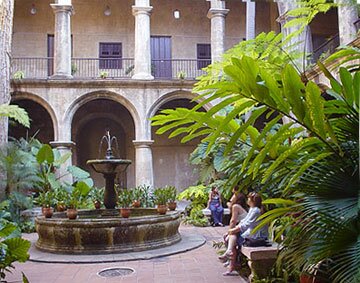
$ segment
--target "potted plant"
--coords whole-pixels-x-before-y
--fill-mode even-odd
[[[177,205],[176,202],[177,191],[175,187],[176,186],[168,186],[165,188],[167,191],[167,199],[168,197],[167,205],[169,209],[170,210],[174,211],[175,210]]]
[[[132,206],[136,208],[140,207],[143,197],[143,191],[141,187],[137,187],[132,190]]]
[[[183,80],[185,79],[186,75],[187,74],[183,71],[179,71],[177,75],[178,79]]]
[[[49,191],[45,191],[47,192],[40,192],[38,198],[37,197],[37,202],[41,205],[42,209],[42,213],[45,217],[46,218],[51,218],[53,214],[53,206],[52,208],[53,200],[53,193]]]
[[[90,192],[90,197],[94,204],[95,209],[99,209],[101,208],[101,204],[104,198],[104,188],[102,188],[92,187],[91,191]]]
[[[99,78],[106,79],[108,76],[108,72],[104,71],[101,71],[99,75],[101,77]]]
[[[129,217],[131,212],[130,207],[130,206],[132,202],[132,193],[130,190],[124,189],[119,192],[118,201],[120,208],[120,213],[123,218],[127,218]]]
[[[166,214],[167,208],[166,204],[168,200],[167,188],[158,188],[154,190],[154,194],[155,202],[157,205],[157,210],[159,214]]]
[[[66,190],[62,187],[58,188],[57,187],[54,191],[54,200],[56,205],[55,206],[57,212],[62,212],[66,210],[66,201],[68,197],[68,194]]]
[[[77,209],[82,202],[86,200],[88,196],[91,189],[85,182],[81,181],[76,183],[75,187],[73,187],[71,192],[69,194],[68,202],[67,215],[69,219],[76,219],[78,214]]]

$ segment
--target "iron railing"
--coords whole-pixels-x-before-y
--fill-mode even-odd
[[[93,79],[106,77],[107,78],[131,78],[134,72],[134,58],[128,58],[115,59],[105,58],[72,58],[72,74],[75,79]],[[210,60],[184,59],[175,59],[167,60],[151,60],[151,70],[153,77],[161,79],[175,79],[179,78],[190,79],[194,79],[205,72],[201,69],[211,63]],[[19,78],[42,79],[49,78],[53,73],[54,59],[51,57],[14,57],[11,61],[11,70],[12,78]]]
[[[337,34],[333,36],[328,40],[319,46],[313,53],[313,62],[315,62],[319,60],[319,59],[323,59],[334,53],[336,48],[339,46],[340,42],[339,38],[339,34]]]

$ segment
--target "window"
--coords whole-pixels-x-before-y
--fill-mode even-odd
[[[99,64],[99,68],[102,69],[121,69],[122,67],[122,44],[120,43],[100,43],[99,46],[99,57],[100,59]]]
[[[211,64],[211,45],[209,44],[197,44],[197,55],[198,63],[197,61],[198,69],[201,69]]]

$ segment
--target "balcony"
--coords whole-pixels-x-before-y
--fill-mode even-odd
[[[108,58],[104,59],[94,58],[72,58],[72,74],[75,79],[85,80],[106,78],[115,79],[130,79],[134,71],[134,59],[130,58],[112,59]],[[151,71],[155,79],[162,79],[167,80],[178,79],[180,74],[183,74],[185,79],[195,79],[205,72],[201,69],[211,63],[209,60],[187,59],[173,59],[169,60],[152,60]],[[44,79],[49,78],[53,73],[54,60],[50,57],[14,57],[11,61],[11,78]]]

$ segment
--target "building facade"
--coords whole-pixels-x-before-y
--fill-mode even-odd
[[[156,135],[149,119],[161,110],[179,107],[189,108],[194,105],[193,99],[196,95],[191,92],[198,76],[202,74],[202,68],[215,61],[220,60],[223,53],[240,41],[252,38],[261,32],[281,31],[287,8],[276,2],[231,0],[227,1],[217,0],[117,0],[15,0],[12,57],[12,101],[28,111],[33,123],[28,134],[32,135],[38,130],[37,137],[44,142],[49,142],[63,152],[73,151],[71,163],[92,171],[86,165],[86,160],[99,157],[99,142],[107,129],[117,138],[119,148],[117,156],[134,161],[125,175],[119,177],[119,182],[128,187],[144,184],[154,186],[175,185],[180,191],[196,182],[197,174],[188,162],[189,155],[194,149],[198,141],[182,145],[179,138],[169,139],[164,135]],[[307,44],[313,49],[319,47],[330,38],[335,38],[339,31],[337,8],[327,14],[317,17],[311,27],[311,36],[306,37]],[[26,135],[23,128],[10,128],[10,135],[18,137]],[[103,186],[102,176],[91,171],[97,186]],[[357,20],[357,15],[346,21],[351,22]],[[212,106],[206,104],[204,111]]]

